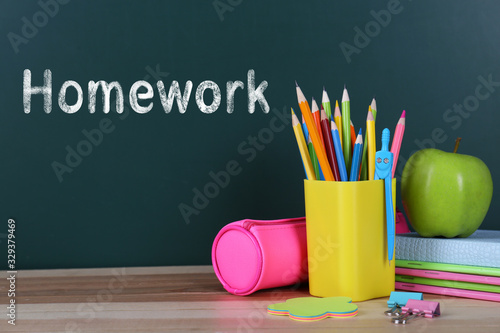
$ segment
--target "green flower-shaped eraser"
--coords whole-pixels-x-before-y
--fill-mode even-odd
[[[278,315],[289,315],[290,319],[301,321],[314,321],[323,319],[329,317],[345,318],[357,315],[358,311],[358,307],[352,303],[352,299],[348,297],[328,297],[324,298],[312,297],[301,297],[287,300],[283,303],[278,303],[269,305],[267,310],[269,314]]]

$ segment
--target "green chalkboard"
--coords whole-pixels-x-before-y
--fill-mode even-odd
[[[394,127],[403,109],[407,111],[407,126],[396,175],[400,178],[405,161],[417,150],[431,146],[451,152],[456,136],[463,137],[459,152],[480,157],[490,168],[496,186],[500,164],[497,127],[500,96],[500,39],[499,3],[494,1],[278,1],[221,0],[207,1],[80,1],[60,0],[0,1],[1,60],[0,85],[0,250],[7,254],[9,219],[15,221],[15,267],[20,269],[210,264],[211,242],[225,224],[244,218],[270,219],[304,216],[303,169],[290,121],[290,106],[298,110],[295,79],[307,97],[320,100],[323,85],[332,100],[341,99],[344,83],[349,90],[352,120],[356,128],[364,127],[367,107],[375,94],[378,106],[377,129]],[[498,197],[496,192],[482,228],[500,229]],[[0,268],[8,269],[6,254]],[[402,208],[398,187],[398,206]]]

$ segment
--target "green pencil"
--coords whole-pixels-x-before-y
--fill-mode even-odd
[[[342,110],[342,134],[343,138],[342,142],[343,148],[344,158],[347,170],[347,174],[350,174],[351,158],[351,133],[350,126],[351,122],[350,117],[350,101],[348,93],[346,88],[344,85],[343,95],[341,104]]]
[[[377,111],[377,107],[375,97],[372,99],[371,106],[370,104],[371,109],[374,119],[376,119]]]
[[[330,121],[332,120],[331,106],[329,98],[327,93],[324,87],[323,86],[322,104],[323,107],[326,113],[329,122]]]
[[[320,179],[319,163],[313,146],[312,140],[311,142],[311,138],[309,135],[307,142],[308,147],[309,151],[310,157],[317,180],[321,180]]]

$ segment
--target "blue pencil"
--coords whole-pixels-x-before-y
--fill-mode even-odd
[[[352,161],[350,179],[350,181],[357,181],[359,176],[359,168],[362,156],[362,150],[363,144],[362,135],[362,131],[360,128],[357,138],[355,142]]]
[[[306,142],[308,142],[309,138],[309,132],[303,116],[302,117],[302,124],[303,132],[305,139]],[[324,176],[322,172],[321,167],[318,162],[319,175],[318,173],[317,178],[319,180],[325,180]]]
[[[348,181],[348,179],[346,167],[343,154],[342,146],[340,142],[340,137],[338,129],[335,122],[332,119],[331,124],[331,130],[333,142],[334,144],[335,152],[337,159],[337,164],[338,164],[341,181]]]
[[[302,123],[301,123],[304,136],[306,143],[308,142],[309,134],[309,132],[306,124],[304,118],[303,114],[302,117]]]

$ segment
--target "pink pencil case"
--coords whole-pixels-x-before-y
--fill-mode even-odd
[[[248,295],[258,290],[290,285],[308,280],[307,267],[307,251],[305,217],[297,218],[274,220],[255,220],[247,219],[230,223],[221,229],[214,241],[212,249],[212,263],[216,274],[225,289],[229,292],[236,295]]]

